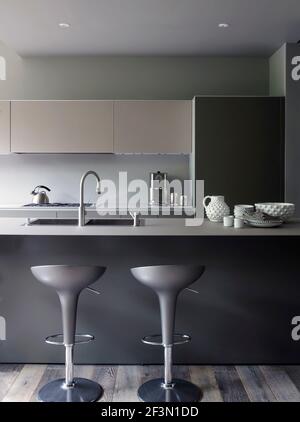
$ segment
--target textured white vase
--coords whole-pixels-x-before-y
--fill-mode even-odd
[[[206,196],[203,200],[203,205],[205,209],[208,219],[213,222],[222,222],[224,216],[228,216],[230,214],[230,210],[227,204],[225,203],[224,196]],[[210,202],[208,204],[207,201],[209,198]]]

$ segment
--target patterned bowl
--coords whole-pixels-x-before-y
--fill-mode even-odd
[[[291,203],[277,203],[273,202],[275,203],[259,203],[255,204],[256,210],[264,213],[270,216],[274,217],[278,217],[285,221],[292,217],[295,211],[295,205]]]
[[[254,207],[253,205],[249,205],[239,204],[234,206],[234,216],[237,218],[242,218],[244,213],[247,212],[254,212]]]

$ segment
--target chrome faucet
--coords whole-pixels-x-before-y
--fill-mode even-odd
[[[86,213],[84,201],[84,186],[85,180],[88,175],[93,175],[95,176],[97,180],[96,191],[97,194],[101,194],[100,183],[100,178],[96,172],[92,171],[87,171],[82,177],[80,183],[80,203],[79,207],[78,224],[79,227],[83,227],[85,224],[85,217]]]

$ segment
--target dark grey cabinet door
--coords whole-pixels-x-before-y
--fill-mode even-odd
[[[231,206],[238,203],[251,204],[257,202],[284,201],[284,99],[277,97],[196,97],[195,102],[195,175],[196,179],[205,181],[205,195],[225,195],[226,202]]]

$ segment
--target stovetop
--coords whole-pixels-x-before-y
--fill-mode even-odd
[[[39,204],[29,203],[31,204],[26,204],[22,206],[25,207],[79,207],[80,204],[78,203],[53,203],[43,204]],[[94,204],[89,203],[85,203],[85,206],[88,207],[92,206]]]

